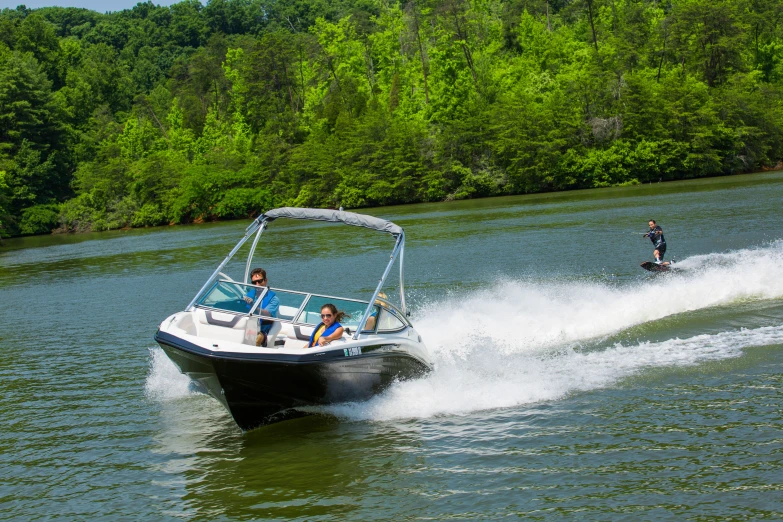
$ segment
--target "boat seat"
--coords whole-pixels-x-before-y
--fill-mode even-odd
[[[295,349],[301,349],[305,347],[307,343],[301,340],[294,337],[288,337],[285,341],[284,347],[286,350]]]
[[[299,308],[281,305],[278,310],[278,317],[284,319],[293,320]]]
[[[195,320],[197,335],[202,337],[239,343],[243,342],[245,338],[245,332],[249,317],[240,315],[207,310],[198,308],[195,311],[196,320]]]

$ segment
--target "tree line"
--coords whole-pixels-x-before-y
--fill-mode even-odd
[[[210,0],[207,4],[186,0],[165,8],[148,1],[127,10],[102,14],[78,8],[3,9],[0,13],[0,232],[2,236],[134,227],[245,217],[282,205],[349,208],[642,183],[744,172],[777,165],[783,158],[783,0]]]

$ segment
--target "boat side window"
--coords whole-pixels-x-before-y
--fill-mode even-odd
[[[390,303],[388,303],[387,306],[390,311],[407,326],[412,326],[410,322],[411,321],[408,321],[405,315],[396,307]]]
[[[398,317],[387,310],[382,308],[379,318],[378,323],[378,331],[381,332],[396,331],[402,329],[405,325]]]
[[[346,317],[340,323],[343,327],[348,328],[352,331],[356,330],[366,308],[368,304],[368,302],[356,301],[326,296],[312,295],[302,311],[297,318],[295,322],[315,326],[321,322],[320,312],[323,305],[330,303],[335,305],[339,311],[346,312]]]
[[[271,290],[275,293],[281,303],[278,310],[278,318],[285,320],[292,321],[297,312],[305,301],[307,294],[302,292],[297,292],[273,288]]]
[[[380,307],[377,305],[375,305],[372,312],[365,325],[363,332],[368,333],[375,332],[377,324],[377,319],[380,313]]]

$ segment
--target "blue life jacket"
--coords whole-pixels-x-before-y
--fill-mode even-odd
[[[276,295],[272,290],[268,290],[261,303],[259,307],[260,309],[264,309],[268,306],[271,299],[275,297]]]
[[[261,309],[265,309],[268,305],[272,298],[277,295],[271,290],[268,290],[261,303],[257,310]],[[256,300],[258,294],[258,290],[254,288],[251,288],[246,295],[254,301]],[[249,311],[252,307],[252,303],[246,303],[246,309]]]
[[[320,337],[328,336],[334,332],[338,328],[343,326],[339,322],[335,322],[329,327],[324,330]],[[325,323],[320,323],[313,331],[311,335],[308,347],[314,347],[314,339],[316,334],[321,327]]]
[[[257,310],[266,309],[270,302],[276,295],[272,290],[268,290]],[[259,327],[261,332],[267,334],[269,333],[274,322],[270,320],[261,319]]]
[[[269,304],[272,299],[277,296],[271,289],[268,290],[257,310],[265,309]],[[266,334],[270,332],[271,328],[274,323],[273,321],[261,319],[259,325],[260,331]],[[248,291],[247,296],[254,300],[257,298],[258,290],[254,288]],[[246,303],[246,307],[248,311],[252,308],[252,303]]]

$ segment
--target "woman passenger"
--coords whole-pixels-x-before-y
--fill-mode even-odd
[[[327,303],[321,307],[321,322],[314,331],[307,346],[309,348],[319,346],[324,346],[328,344],[332,341],[342,337],[344,329],[339,322],[346,316],[345,312],[338,311],[336,307],[331,303]]]

